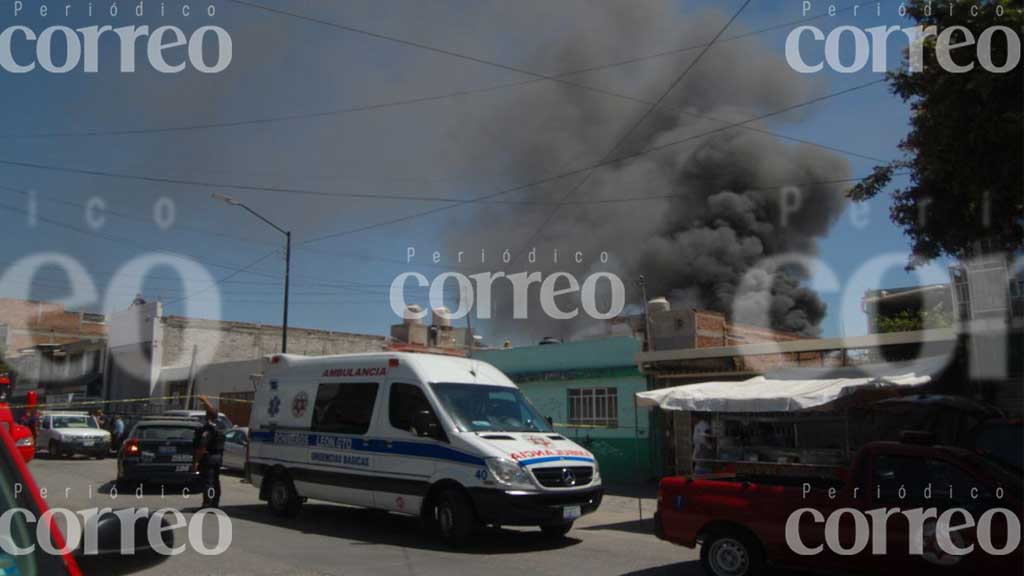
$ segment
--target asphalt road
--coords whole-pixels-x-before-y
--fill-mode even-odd
[[[224,554],[206,557],[190,548],[179,555],[158,560],[118,559],[87,564],[86,574],[207,575],[417,575],[580,575],[695,576],[702,574],[694,551],[657,540],[651,533],[654,499],[642,498],[643,520],[639,519],[638,498],[608,494],[597,513],[581,518],[565,540],[554,542],[544,539],[536,529],[492,529],[481,533],[467,549],[456,552],[444,548],[411,518],[309,500],[297,519],[282,521],[271,515],[253,487],[238,477],[226,474],[222,476],[223,489],[222,508],[232,520],[232,542]],[[133,494],[120,494],[112,500],[109,492],[115,472],[115,460],[47,460],[44,455],[28,465],[40,486],[46,488],[49,506],[70,509],[145,507],[150,509],[177,508],[189,519],[199,507],[199,496],[186,499],[169,487],[162,496],[157,488],[139,499]],[[215,517],[203,518],[204,539],[212,549],[218,537]],[[185,527],[175,531],[176,545],[188,539]]]

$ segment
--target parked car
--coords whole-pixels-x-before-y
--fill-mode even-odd
[[[95,523],[96,555],[85,555],[80,547],[72,551],[52,554],[44,550],[39,541],[41,531],[39,522],[48,512],[47,503],[23,459],[17,456],[18,449],[6,427],[0,425],[0,477],[11,486],[19,486],[21,490],[0,489],[0,510],[8,511],[16,509],[25,510],[24,514],[13,514],[0,537],[28,553],[11,555],[0,551],[0,574],[28,576],[82,576],[86,574],[126,574],[148,566],[137,561],[143,555],[160,560],[163,556],[156,556],[148,535],[150,515],[139,510],[133,515],[134,525],[126,530],[121,524],[121,519],[111,511],[101,512]],[[63,550],[66,541],[54,517],[50,517],[48,531],[52,549]],[[163,517],[159,534],[165,548],[174,547],[174,536],[167,519]],[[134,555],[121,555],[122,538],[131,531],[134,545]],[[34,524],[28,518],[36,519]]]
[[[1019,419],[992,419],[981,423],[972,431],[966,446],[977,452],[995,460],[1001,464],[1019,472],[1024,472],[1024,427],[1024,423]]]
[[[117,483],[124,485],[134,483],[157,482],[175,484],[188,484],[196,478],[191,469],[194,451],[193,443],[196,431],[202,426],[197,422],[189,418],[156,417],[156,418],[140,420],[129,433],[118,452],[117,473]]]
[[[226,432],[224,440],[224,448],[222,461],[225,469],[245,472],[247,464],[247,456],[249,440],[249,429],[246,427],[236,427]]]
[[[206,414],[204,410],[170,410],[164,412],[163,416],[190,418],[199,422],[205,422]],[[216,424],[217,428],[221,433],[225,433],[235,426],[228,417],[222,413],[218,413]]]
[[[39,419],[38,444],[47,447],[49,458],[83,454],[100,459],[106,458],[111,442],[111,432],[102,429],[93,416],[83,412],[41,412]]]
[[[703,478],[679,476],[661,480],[654,529],[659,538],[692,548],[700,545],[700,559],[706,573],[713,576],[754,576],[766,564],[829,573],[906,574],[1017,574],[1023,559],[1019,545],[1005,556],[989,554],[978,543],[981,536],[975,523],[953,515],[951,524],[964,524],[952,540],[961,548],[974,547],[968,555],[950,555],[942,547],[935,519],[921,521],[922,552],[911,552],[910,544],[915,534],[901,511],[935,508],[938,515],[953,508],[966,510],[976,522],[987,510],[1007,509],[1019,519],[1022,513],[1021,476],[991,460],[966,449],[931,445],[919,439],[913,443],[884,441],[867,444],[861,449],[843,483],[813,483],[805,480],[728,477]],[[990,542],[1002,548],[1013,532],[1010,520],[992,521]],[[883,517],[884,527],[871,526],[870,533],[854,532],[855,519],[862,518],[864,526],[877,521],[879,509],[896,510],[897,518]],[[831,540],[825,535],[831,522],[839,538]],[[839,554],[835,544],[853,551],[848,555]],[[885,554],[875,554],[877,544],[885,545]],[[858,552],[854,547],[859,540],[864,545]]]

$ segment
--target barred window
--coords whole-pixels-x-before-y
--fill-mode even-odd
[[[618,427],[618,404],[617,387],[601,388],[568,389],[569,424],[574,425]]]

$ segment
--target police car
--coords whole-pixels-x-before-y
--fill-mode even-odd
[[[275,515],[294,516],[307,498],[379,509],[420,517],[451,546],[462,545],[479,525],[537,525],[550,537],[564,537],[578,517],[597,510],[603,494],[598,464],[591,453],[554,431],[506,375],[487,363],[468,358],[416,353],[377,353],[318,357],[279,355],[268,357],[255,396],[250,425],[249,466],[252,481]]]

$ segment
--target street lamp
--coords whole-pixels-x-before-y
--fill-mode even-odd
[[[289,297],[290,257],[291,232],[280,227],[235,198],[223,194],[213,193],[211,198],[227,203],[228,205],[241,207],[267,224],[286,236],[286,259],[284,293],[283,319],[282,334],[282,353],[287,353],[288,319]]]

